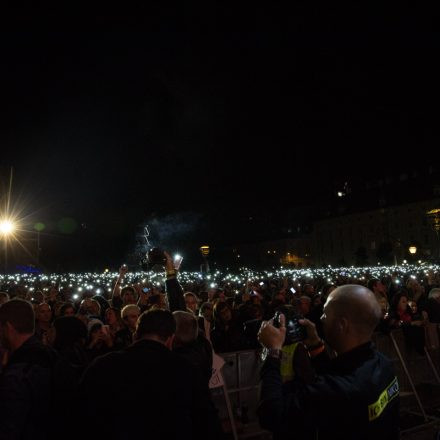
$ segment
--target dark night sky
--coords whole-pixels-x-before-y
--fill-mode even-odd
[[[169,24],[151,27],[140,19],[101,18],[81,31],[70,28],[50,30],[50,26],[16,26],[14,31],[2,31],[0,80],[1,114],[0,129],[2,180],[9,165],[14,167],[14,204],[22,206],[30,221],[56,222],[63,217],[73,217],[80,225],[74,241],[89,246],[72,250],[69,258],[77,259],[81,249],[91,253],[90,262],[100,264],[100,255],[106,254],[105,262],[117,263],[134,239],[136,225],[154,217],[181,213],[199,220],[199,227],[181,232],[197,246],[207,239],[218,244],[237,240],[250,229],[239,219],[267,212],[279,220],[289,208],[332,197],[336,183],[411,166],[417,154],[421,162],[439,155],[428,151],[438,147],[438,40],[424,11],[355,11],[352,17],[329,10],[308,10],[298,6],[295,12],[256,10],[246,14],[249,22],[240,22],[233,11],[206,10],[207,21],[187,12],[180,21],[178,10]]]

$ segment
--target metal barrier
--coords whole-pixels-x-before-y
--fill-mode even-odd
[[[222,374],[232,409],[233,417],[233,422],[230,419],[225,401],[224,389],[219,387],[211,390],[214,403],[219,411],[219,416],[223,421],[226,431],[234,432],[230,424],[235,423],[238,438],[244,438],[251,437],[257,435],[270,434],[266,431],[262,430],[259,426],[256,412],[259,400],[259,375],[261,364],[260,351],[252,350],[226,353],[219,355],[224,359],[225,363],[222,369]]]
[[[224,422],[225,430],[233,433],[235,438],[243,438],[266,434],[270,437],[268,433],[259,427],[256,412],[259,400],[259,373],[262,362],[260,358],[260,350],[243,351],[220,354],[226,363],[222,369],[222,374],[225,384],[225,388],[216,388],[211,390],[214,403],[219,411],[219,416]],[[440,385],[439,343],[438,327],[429,327],[432,334],[427,338],[427,344],[423,355],[416,352],[408,347],[401,329],[394,330],[388,335],[378,333],[374,335],[373,340],[378,350],[384,354],[393,361],[401,390],[401,397],[413,396],[425,423],[429,423],[430,419],[425,410],[425,405],[417,389],[418,385],[426,383]],[[229,400],[233,415],[232,421],[225,401],[226,395]]]

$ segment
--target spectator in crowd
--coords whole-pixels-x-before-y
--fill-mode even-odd
[[[426,309],[430,322],[440,324],[440,288],[435,288],[430,290],[428,297],[428,303]]]
[[[187,360],[192,366],[195,379],[195,398],[194,402],[196,407],[193,413],[194,418],[193,423],[194,431],[193,438],[198,439],[217,439],[222,438],[222,432],[217,412],[212,402],[209,386],[209,382],[212,375],[212,347],[208,340],[198,332],[198,325],[196,317],[192,313],[181,311],[172,312],[176,322],[176,332],[173,344],[173,351]]]
[[[224,302],[217,302],[214,307],[213,313],[214,319],[214,326],[211,331],[211,342],[216,353],[221,353],[235,351],[247,348],[241,327],[235,318],[233,318],[232,310],[228,304]]]
[[[90,318],[94,318],[98,319],[100,318],[101,310],[100,304],[96,301],[91,298],[86,298],[81,301],[81,302],[79,310],[81,314],[88,316],[90,320]]]
[[[4,292],[0,292],[0,306],[6,302],[10,300],[8,293]]]
[[[94,295],[91,299],[96,302],[99,306],[99,313],[98,317],[100,320],[104,320],[106,310],[107,310],[110,306],[108,302],[104,297],[99,295]]]
[[[36,317],[35,336],[41,341],[45,344],[49,343],[47,339],[50,331],[52,319],[52,311],[51,306],[47,303],[42,303],[36,306]]]
[[[313,285],[308,283],[305,283],[302,290],[303,295],[309,296],[311,298],[313,297],[315,293],[315,289]]]
[[[204,318],[205,319],[210,322],[212,322],[213,314],[213,307],[212,303],[206,302],[202,304],[199,311],[199,316]]]
[[[407,291],[405,289],[401,289],[393,297],[389,312],[389,324],[391,328],[398,328],[404,326],[406,327],[411,326],[422,326],[425,320],[418,316],[415,316],[411,308],[408,303],[409,299]]]
[[[391,329],[402,328],[408,348],[416,350],[419,354],[424,355],[425,337],[425,330],[423,328],[428,321],[428,314],[424,311],[415,315],[409,304],[409,298],[406,289],[403,288],[396,292],[392,299],[388,319],[388,324]]]
[[[133,341],[133,337],[136,330],[137,321],[140,314],[140,310],[138,306],[134,304],[129,304],[122,309],[121,314],[122,320],[124,324],[124,328],[115,334],[115,348],[119,349],[128,347]]]
[[[74,305],[71,303],[65,303],[60,307],[59,311],[59,315],[60,317],[69,316],[73,316],[77,313],[76,312]]]
[[[308,318],[310,317],[310,313],[312,308],[312,298],[309,296],[304,295],[299,298],[299,312],[303,317]]]
[[[88,428],[85,436],[92,439],[101,438],[108,440],[123,440],[131,438],[166,439],[193,439],[194,378],[191,365],[171,350],[177,325],[170,311],[158,310],[146,311],[140,316],[136,331],[136,343],[122,350],[110,353],[95,360],[86,371],[80,388],[86,413],[84,422]]]
[[[184,292],[184,298],[187,310],[194,314],[196,317],[198,313],[198,299],[196,295],[194,293],[190,292],[186,292],[185,294]]]
[[[113,340],[110,334],[109,328],[103,324],[100,320],[96,319],[89,320],[88,329],[87,354],[90,361],[109,352],[113,346]]]
[[[128,271],[127,265],[122,265],[119,270],[119,276],[117,280],[113,291],[112,302],[112,306],[121,310],[124,306],[137,303],[137,296],[135,288],[131,286],[126,286],[121,288],[122,283]]]
[[[85,348],[88,335],[87,328],[81,320],[74,316],[64,316],[54,320],[54,340],[52,346],[57,352],[68,364],[72,371],[72,374],[75,378],[77,384],[87,365],[88,360]]]
[[[51,309],[55,310],[57,302],[59,301],[59,293],[58,288],[54,286],[50,286],[45,296],[45,302],[50,305]]]
[[[109,330],[111,335],[114,339],[117,333],[118,332],[124,328],[124,324],[121,317],[121,313],[119,309],[112,307],[110,307],[106,309],[105,314],[105,324],[109,326]]]
[[[7,350],[8,358],[6,365],[0,377],[0,439],[44,440],[50,437],[51,422],[49,422],[53,416],[52,396],[53,392],[53,370],[56,363],[56,356],[52,349],[42,344],[41,340],[34,335],[35,325],[35,318],[32,305],[26,301],[19,299],[13,299],[0,306],[0,344]]]
[[[367,286],[374,294],[379,304],[384,315],[388,312],[389,307],[389,303],[387,295],[387,291],[386,287],[382,282],[382,281],[376,278],[373,278],[368,281]]]
[[[199,312],[199,316],[198,321],[199,329],[209,341],[210,339],[211,327],[212,323],[213,307],[212,303],[206,302],[201,305]]]
[[[44,299],[44,293],[39,290],[38,290],[34,292],[34,293],[31,297],[31,301],[37,303],[35,304],[40,304],[46,301]]]
[[[280,370],[280,354],[286,334],[285,321],[283,315],[280,328],[274,327],[271,322],[263,322],[260,334],[260,342],[270,350],[261,372],[262,387],[261,392],[261,401],[258,413],[261,425],[274,433],[274,439],[288,438],[294,433],[300,439],[315,434],[321,439],[351,439],[355,438],[372,439],[382,438],[399,439],[398,424],[399,420],[398,403],[399,388],[391,362],[375,350],[371,342],[372,335],[381,317],[380,307],[373,293],[364,287],[353,285],[345,285],[337,288],[330,294],[324,307],[323,319],[324,333],[329,346],[337,353],[337,357],[331,361],[327,356],[323,343],[318,337],[314,324],[307,320],[300,321],[307,327],[308,338],[304,341],[313,360],[316,369],[310,381],[301,380],[290,383],[288,388],[283,389]],[[385,392],[388,397],[385,403],[382,397]]]
[[[337,286],[333,284],[325,284],[322,289],[321,295],[322,297],[322,303],[324,304],[326,301],[329,295],[332,291],[336,289]]]

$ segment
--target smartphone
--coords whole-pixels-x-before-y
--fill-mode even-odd
[[[151,290],[149,288],[145,287],[141,290],[145,293],[147,293]]]
[[[177,255],[174,256],[174,260],[173,265],[174,263],[174,268],[178,271],[182,263],[183,259],[183,257],[182,256],[177,254]]]
[[[285,315],[286,325],[286,336],[285,340],[284,345],[289,345],[303,340],[307,338],[307,333],[306,328],[298,323],[299,319],[303,319],[302,316],[295,313],[290,312]],[[274,316],[273,321],[275,327],[280,328],[280,316],[281,312],[277,311]]]
[[[296,290],[292,287],[291,286],[290,290],[292,293],[293,294],[297,293],[296,292]]]

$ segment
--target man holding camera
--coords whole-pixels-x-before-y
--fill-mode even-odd
[[[327,299],[322,317],[326,342],[338,354],[334,359],[330,359],[313,323],[305,319],[299,322],[307,328],[307,338],[303,341],[309,352],[309,365],[314,374],[297,374],[294,380],[283,385],[280,370],[280,358],[286,334],[285,316],[281,316],[279,329],[270,321],[263,322],[259,334],[260,343],[267,348],[269,353],[261,372],[261,400],[258,413],[261,426],[275,433],[273,438],[301,438],[338,439],[395,439],[399,438],[398,425],[399,387],[391,362],[372,347],[371,337],[381,317],[381,311],[373,293],[364,287],[356,285],[345,285],[334,290]]]

